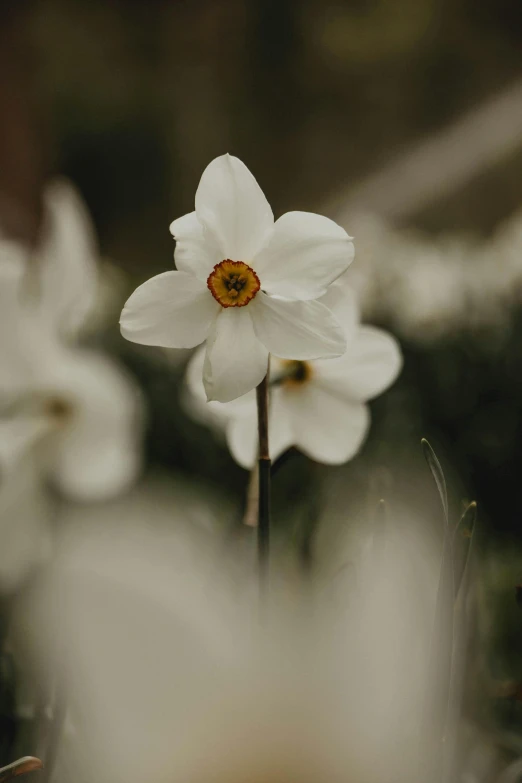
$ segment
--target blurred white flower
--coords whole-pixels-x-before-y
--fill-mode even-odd
[[[18,461],[16,470],[7,477],[0,475],[0,594],[3,596],[15,590],[37,565],[45,562],[52,550],[51,522],[54,509],[42,482],[40,466],[32,454],[28,454]],[[0,426],[0,438],[4,437]]]
[[[396,231],[376,217],[356,216],[354,230],[358,239],[358,262],[346,273],[356,294],[364,319],[375,320],[388,324],[401,336],[418,343],[432,343],[464,333],[482,336],[485,329],[499,332],[507,329],[522,303],[522,215],[515,212],[488,240],[456,233],[430,236],[417,231]]]
[[[353,258],[353,243],[345,231],[331,220],[312,213],[288,212],[274,223],[272,210],[254,177],[240,160],[229,154],[213,160],[203,173],[195,198],[195,211],[172,222],[170,229],[176,240],[175,259],[177,270],[157,275],[139,287],[125,305],[120,322],[123,336],[137,343],[173,348],[192,348],[207,340],[203,377],[207,399],[226,402],[241,396],[258,385],[266,374],[269,353],[290,359],[307,360],[341,355],[347,347],[341,328],[326,305],[316,300],[324,295],[329,285],[346,270]]]
[[[391,526],[388,549],[376,551],[371,562],[359,569],[357,589],[339,584],[338,602],[331,602],[331,590],[310,589],[315,611],[302,612],[302,603],[289,603],[284,586],[274,587],[263,623],[259,622],[257,594],[252,581],[218,545],[219,541],[192,528],[157,529],[148,522],[114,529],[104,524],[102,537],[88,525],[68,537],[50,582],[37,585],[20,627],[38,669],[55,650],[53,632],[57,618],[62,624],[65,655],[59,662],[69,684],[70,716],[76,732],[64,737],[57,780],[94,780],[111,783],[206,781],[213,783],[304,781],[418,781],[417,755],[424,750],[418,727],[424,695],[425,675],[435,582],[405,548],[405,527]],[[418,583],[416,569],[424,576]]]
[[[90,500],[102,499],[121,491],[135,478],[140,462],[139,400],[134,386],[124,373],[103,356],[77,347],[72,339],[80,328],[94,300],[96,275],[94,247],[76,195],[69,186],[57,185],[49,190],[41,244],[33,255],[24,247],[7,243],[0,245],[0,481],[8,482],[17,465],[30,452],[36,451],[44,471],[64,493],[75,499]]]
[[[99,271],[98,267],[99,257],[94,230],[86,208],[75,189],[67,181],[57,180],[47,186],[44,193],[44,214],[37,247],[32,251],[30,262],[33,266],[36,285],[35,305],[39,307],[42,320],[51,322],[49,326],[65,338],[75,338],[82,329],[96,305]]]
[[[446,243],[443,248],[418,242],[412,242],[402,249],[401,260],[407,271],[401,275],[396,273],[394,283],[388,286],[388,306],[393,314],[394,321],[400,333],[410,333],[415,330],[418,338],[429,342],[438,339],[450,330],[456,319],[461,319],[467,305],[463,266],[464,248],[461,243]]]
[[[344,279],[334,282],[320,301],[325,303],[343,326],[348,346],[346,353],[339,358],[310,361],[283,359],[271,356],[269,431],[270,452],[274,460],[290,447],[295,446],[312,459],[327,464],[340,464],[352,458],[362,445],[369,426],[369,412],[366,402],[381,393],[393,383],[399,373],[402,362],[399,346],[392,336],[377,328],[359,325],[352,297]],[[205,403],[200,371],[204,361],[204,354],[200,349],[190,361],[187,371],[187,381],[193,402],[189,407],[195,416],[208,422],[209,418],[225,429],[228,445],[236,461],[245,468],[253,468],[257,455],[257,425],[255,396],[253,392],[236,401],[224,404],[216,402]]]

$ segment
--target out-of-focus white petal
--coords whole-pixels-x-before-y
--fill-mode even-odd
[[[30,305],[33,300],[28,297],[26,267],[21,256],[2,254],[3,244],[0,248],[0,309],[3,325],[0,331],[0,388],[2,396],[24,393],[39,375],[56,348],[56,337],[50,329],[49,321],[40,317],[40,310]]]
[[[255,267],[261,278],[263,289],[276,295],[298,299],[316,299],[324,294],[328,286],[347,269],[354,257],[354,248],[352,240],[340,226],[330,219],[313,213],[299,212],[288,212],[276,221],[272,235],[268,243],[255,258]]]
[[[338,356],[345,352],[347,343],[342,328],[326,306],[316,301],[295,301],[269,296],[260,291],[253,302],[249,305],[256,335],[270,352],[282,358],[302,360],[332,357]]]
[[[242,578],[235,556],[226,558],[218,536],[200,537],[194,525],[186,527],[186,509],[177,507],[170,496],[151,494],[146,505],[134,494],[130,506],[120,508],[113,523],[99,516],[74,528],[63,544],[51,584],[39,582],[14,630],[37,666],[58,664],[74,685],[69,692],[71,710],[81,717],[70,740],[73,777],[107,783],[194,781],[320,781],[375,780],[416,781],[426,745],[418,740],[418,717],[425,702],[425,666],[437,573],[432,546],[411,548],[413,531],[417,537],[420,525],[391,525],[385,552],[378,546],[373,558],[359,558],[357,600],[353,601],[353,583],[340,585],[337,601],[332,600],[331,584],[354,552],[355,513],[349,537],[336,526],[334,558],[317,560],[324,578],[312,580],[310,597],[320,611],[296,612],[295,574],[286,572],[271,584],[272,606],[269,623],[259,623],[258,595],[251,578]],[[355,540],[359,552],[368,535],[367,524]],[[57,617],[61,631],[58,660],[54,633]],[[375,725],[382,740],[375,754]],[[256,573],[247,561],[244,573]]]
[[[63,492],[73,498],[83,500],[101,500],[115,495],[127,487],[135,478],[140,467],[140,442],[139,400],[136,389],[129,379],[108,360],[85,350],[69,354],[64,362],[50,373],[47,382],[49,396],[70,405],[70,412],[66,411],[60,428],[60,421],[49,445],[48,463],[53,479]]]
[[[337,359],[314,362],[314,372],[313,383],[318,385],[336,395],[345,399],[357,401],[365,401],[378,395],[391,385],[398,375],[402,365],[402,357],[398,343],[390,334],[377,328],[369,326],[362,326],[358,330],[345,355]]]
[[[269,405],[269,445],[271,460],[274,462],[295,443],[295,435],[292,429],[292,420],[288,408],[288,400],[282,389],[277,387],[271,390]]]
[[[181,404],[190,417],[214,430],[219,433],[223,433],[225,424],[229,417],[229,403],[222,403],[215,401],[208,402],[203,382],[203,370],[206,352],[206,345],[197,349],[187,365],[185,380],[186,384],[181,396]]]
[[[3,247],[3,242],[0,248],[0,311],[4,326],[0,331],[0,387],[4,394],[18,390],[21,378],[25,379],[30,374],[30,368],[26,359],[19,349],[19,342],[23,340],[27,330],[27,324],[21,312],[20,293],[21,282],[23,278],[24,266],[22,258],[12,256],[7,247]]]
[[[328,288],[327,292],[318,300],[328,308],[342,327],[348,342],[353,338],[357,330],[360,318],[360,314],[358,305],[355,294],[346,281],[347,276],[343,275],[342,277],[332,283]]]
[[[208,338],[203,375],[204,384],[208,401],[215,400],[222,402],[228,402],[240,397],[255,388],[266,375],[268,364],[268,351],[256,337],[248,307],[231,307],[222,309]]]
[[[252,399],[249,409],[245,409],[231,419],[227,427],[227,442],[232,455],[238,464],[247,469],[252,469],[258,456],[258,445],[257,412],[255,399]],[[291,419],[288,411],[284,393],[278,388],[271,390],[269,413],[269,445],[270,455],[273,462],[294,444],[294,438],[291,428]]]
[[[17,415],[0,417],[0,489],[4,482],[9,481],[12,474],[26,454],[43,438],[54,429],[53,421],[48,417],[42,414],[33,413],[32,415]]]
[[[206,349],[205,345],[197,348],[188,363],[185,377],[189,392],[196,398],[202,400],[206,400],[206,396],[202,380]]]
[[[289,398],[287,405],[292,417],[292,429],[295,439],[295,445],[309,457],[325,464],[341,464],[352,458],[360,448],[369,427],[369,414],[366,406],[361,403],[342,400],[311,383],[295,390],[292,401]]]
[[[103,519],[94,519],[94,528],[86,524],[73,528],[64,542],[55,571],[62,587],[58,602],[54,583],[40,583],[35,611],[26,637],[38,630],[38,662],[41,667],[44,648],[50,656],[57,653],[53,633],[58,619],[62,633],[60,671],[81,673],[70,692],[71,708],[80,718],[73,741],[76,769],[81,768],[80,778],[122,782],[146,780],[149,773],[158,781],[195,779],[191,770],[186,775],[178,769],[179,749],[193,742],[186,731],[199,714],[202,719],[212,703],[217,704],[228,693],[247,654],[250,618],[240,607],[241,601],[226,588],[233,564],[216,554],[215,541],[193,528],[189,536],[183,526],[185,509],[180,512],[180,525],[159,524],[156,506],[149,501],[148,516],[104,524]],[[45,611],[45,624],[39,620],[38,611]],[[95,718],[104,702],[103,717]]]
[[[0,592],[3,596],[8,591],[15,590],[31,571],[48,557],[51,551],[51,517],[53,512],[48,496],[42,484],[40,465],[28,453],[8,476],[0,476]]]
[[[226,154],[213,160],[204,171],[196,193],[195,204],[197,216],[206,231],[211,235],[222,254],[221,260],[228,258],[232,260],[250,262],[262,247],[273,228],[273,212],[256,180],[246,166],[236,157]]]
[[[147,281],[137,288],[127,301],[121,315],[120,322],[122,335],[130,341],[146,345],[152,345],[170,348],[192,348],[206,339],[212,322],[218,314],[219,306],[202,281],[188,273],[171,271],[160,274]]]
[[[176,241],[174,256],[177,269],[194,275],[203,281],[207,280],[215,264],[220,263],[224,258],[210,236],[204,232],[195,211],[173,221],[170,226],[170,231]]]
[[[258,456],[258,436],[256,407],[254,402],[251,410],[243,415],[239,415],[230,419],[227,426],[226,431],[227,445],[235,461],[242,467],[248,470],[252,469]]]
[[[255,404],[256,394],[254,389],[241,397],[226,403],[215,401],[208,402],[203,381],[203,371],[206,352],[206,346],[202,346],[195,351],[187,366],[185,379],[186,383],[181,395],[181,402],[186,413],[195,420],[207,426],[215,432],[224,436],[225,428],[230,419],[245,410],[249,410]]]
[[[98,253],[94,230],[86,208],[78,193],[71,183],[59,179],[48,186],[44,194],[44,219],[40,243],[36,250],[38,282],[38,292],[43,318],[50,320],[55,329],[68,336],[75,334],[82,325],[94,306],[98,281],[97,263]]]
[[[19,276],[23,274],[26,269],[29,256],[29,251],[28,247],[18,242],[4,238],[0,232],[0,272],[6,270],[11,277],[15,275],[17,269]]]

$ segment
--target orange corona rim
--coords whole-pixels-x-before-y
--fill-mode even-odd
[[[244,262],[227,259],[215,265],[207,280],[207,285],[213,296],[222,307],[241,307],[247,305],[255,296],[260,289],[260,281],[254,270]]]

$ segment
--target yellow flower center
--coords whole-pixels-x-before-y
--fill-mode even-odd
[[[44,402],[44,410],[45,414],[54,420],[55,424],[61,425],[70,419],[73,413],[73,407],[70,402],[57,396],[56,398],[50,398]]]
[[[260,281],[255,271],[244,262],[227,259],[215,265],[207,280],[207,285],[213,296],[222,307],[239,307],[247,305],[255,296],[260,288]]]
[[[310,381],[313,375],[313,370],[312,366],[309,362],[297,360],[285,360],[284,365],[282,383],[285,388],[295,388],[300,387]]]

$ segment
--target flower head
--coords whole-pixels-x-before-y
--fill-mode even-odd
[[[260,281],[255,271],[243,262],[226,259],[215,266],[207,281],[207,286],[218,303],[223,307],[239,307],[246,306],[256,295],[260,288]]]
[[[381,329],[358,325],[355,306],[344,281],[336,281],[322,299],[343,325],[348,346],[342,358],[312,360],[271,358],[271,380],[269,434],[271,455],[274,460],[293,445],[311,458],[327,464],[340,464],[352,458],[362,445],[369,426],[369,412],[366,402],[384,391],[397,377],[402,363],[400,350],[394,338]],[[229,447],[236,461],[245,468],[253,467],[257,454],[257,430],[255,396],[253,392],[229,404],[205,403],[200,377],[205,355],[199,350],[189,364],[187,378],[193,401],[190,409],[208,420],[209,413],[215,422],[225,427]]]
[[[120,321],[123,336],[137,343],[174,348],[192,348],[207,340],[203,376],[207,399],[227,402],[237,398],[254,388],[266,375],[269,352],[284,358],[307,360],[341,355],[347,347],[343,330],[326,305],[318,300],[351,263],[354,252],[351,239],[342,228],[329,219],[312,213],[290,212],[275,221],[270,207],[256,180],[240,160],[229,154],[213,160],[203,173],[196,195],[195,211],[174,221],[169,229],[176,240],[175,259],[177,270],[160,274],[140,286],[126,302]]]
[[[52,186],[46,200],[47,211],[42,243],[33,256],[20,245],[0,243],[0,410],[0,487],[8,471],[17,469],[22,459],[33,452],[37,455],[41,468],[65,494],[81,500],[102,499],[123,490],[134,478],[139,467],[139,401],[134,386],[120,369],[100,354],[78,347],[72,337],[76,334],[93,302],[96,277],[96,258],[78,198],[68,185]]]
[[[88,524],[71,529],[52,577],[34,590],[21,628],[39,667],[54,660],[71,683],[69,707],[74,729],[62,742],[63,776],[114,783],[207,781],[211,783],[299,783],[418,780],[418,750],[424,746],[417,719],[424,704],[423,665],[429,636],[431,599],[436,586],[430,558],[425,558],[417,580],[418,557],[411,557],[412,525],[391,525],[386,551],[378,550],[358,566],[358,590],[353,600],[353,585],[336,579],[336,561],[353,556],[353,548],[337,538],[334,562],[324,555],[318,563],[322,577],[308,584],[315,611],[302,612],[303,604],[289,587],[287,570],[274,568],[271,601],[260,624],[252,571],[241,557],[225,555],[221,539],[193,525],[166,526],[157,518],[165,513],[157,496],[147,515],[124,524],[104,522],[104,535]],[[58,651],[54,634],[58,605],[62,634]],[[58,574],[62,600],[55,601]],[[357,535],[364,542],[368,528]]]

